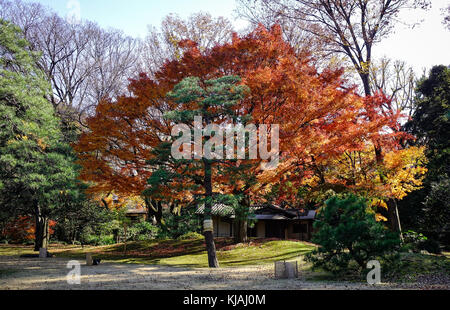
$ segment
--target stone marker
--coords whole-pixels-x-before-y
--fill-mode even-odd
[[[298,263],[297,261],[291,262],[282,261],[279,261],[275,262],[275,278],[280,279],[287,279],[298,278]]]
[[[90,253],[86,253],[86,265],[90,266],[94,265],[93,264],[92,254]]]
[[[39,258],[46,258],[48,257],[47,253],[47,249],[45,248],[40,248],[39,251]]]

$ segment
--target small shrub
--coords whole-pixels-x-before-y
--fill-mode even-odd
[[[112,235],[103,235],[105,236],[100,236],[98,242],[100,243],[97,245],[111,245],[115,243],[114,236]]]
[[[34,240],[25,240],[23,243],[23,245],[30,246],[30,245],[34,245]]]
[[[196,232],[189,232],[185,234],[178,237],[177,239],[180,240],[190,240],[201,239],[205,237],[203,235]]]
[[[98,246],[100,243],[100,237],[95,235],[88,235],[84,237],[84,244],[95,246]]]
[[[157,235],[157,239],[176,239],[181,236],[187,233],[192,232],[196,232],[200,233],[202,230],[202,217],[195,213],[196,209],[192,208],[190,209],[182,209],[180,214],[174,214],[170,212],[165,212],[163,215],[163,224],[160,228]]]
[[[402,252],[414,252],[415,247],[414,244],[410,243],[407,243],[403,244],[400,250]]]
[[[351,195],[343,198],[334,197],[328,200],[325,207],[318,213],[317,220],[314,225],[315,231],[312,242],[318,244],[319,248],[307,254],[306,260],[312,262],[314,268],[321,268],[336,275],[342,275],[350,273],[366,271],[366,265],[368,261],[375,259],[379,260],[384,266],[392,266],[399,257],[397,251],[400,246],[400,242],[398,234],[391,232],[382,224],[376,221],[374,212],[368,210],[368,205],[366,199]]]
[[[422,234],[423,233],[418,233],[412,230],[409,230],[404,233],[404,241],[406,245],[408,245],[409,250],[411,250],[416,253],[420,252],[420,245],[422,242],[427,240],[427,237]]]
[[[422,250],[425,250],[430,253],[437,254],[441,254],[441,250],[439,242],[433,239],[428,238],[421,233],[416,232],[411,230],[409,230],[404,234],[404,238],[406,245],[404,245],[409,247],[407,248],[413,251],[413,252],[418,253]]]
[[[148,222],[143,221],[135,224],[129,228],[128,227],[127,234],[128,240],[137,241],[143,241],[155,239],[159,231],[159,228],[153,225]]]
[[[428,239],[421,242],[420,241],[419,247],[421,250],[425,250],[430,253],[436,254],[440,254],[442,253],[439,242],[433,239]]]

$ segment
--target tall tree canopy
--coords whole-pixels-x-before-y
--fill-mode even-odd
[[[342,76],[343,70],[327,68],[320,72],[311,64],[309,55],[305,53],[298,54],[284,39],[279,25],[268,30],[261,25],[251,33],[243,37],[234,34],[231,43],[220,44],[211,49],[200,50],[195,42],[185,41],[180,43],[184,50],[183,57],[169,61],[150,79],[145,73],[130,83],[129,89],[132,95],[104,101],[97,107],[96,115],[87,120],[90,131],[83,134],[75,148],[79,153],[83,167],[82,178],[94,183],[90,190],[94,192],[109,192],[113,190],[127,194],[141,194],[146,188],[148,179],[157,180],[161,175],[155,173],[161,165],[151,166],[152,160],[173,142],[171,131],[174,124],[164,117],[167,112],[174,111],[195,114],[191,106],[183,106],[165,95],[186,77],[195,76],[203,86],[209,80],[231,75],[240,76],[242,81],[251,91],[236,107],[237,116],[249,118],[254,125],[279,124],[280,154],[281,162],[277,169],[268,172],[261,169],[261,161],[251,162],[245,174],[257,177],[258,183],[249,178],[235,178],[237,174],[226,174],[216,180],[216,191],[225,194],[237,194],[248,197],[248,201],[262,201],[266,197],[265,189],[279,183],[284,189],[274,199],[279,202],[288,198],[295,198],[295,188],[315,172],[315,168],[332,159],[342,155],[344,151],[362,150],[369,141],[391,145],[396,133],[382,131],[386,126],[396,127],[398,114],[384,113],[382,107],[388,100],[381,94],[372,97],[362,98],[356,94],[354,88],[348,88]],[[190,203],[199,192],[194,191],[191,183],[166,184],[162,183],[155,199],[176,200],[180,203]],[[171,169],[176,172],[179,167],[172,164]],[[200,177],[196,182],[204,185]],[[237,167],[243,162],[236,162]]]
[[[428,172],[423,189],[409,196],[401,206],[406,218],[409,227],[420,230],[430,234],[434,237],[444,240],[449,231],[450,207],[447,199],[442,198],[447,196],[450,171],[450,120],[450,68],[442,65],[433,67],[428,75],[420,81],[416,91],[415,103],[417,107],[412,119],[405,126],[406,130],[418,137],[414,144],[427,147],[426,155],[428,159]]]
[[[48,221],[60,193],[67,189],[67,182],[76,178],[73,162],[67,159],[70,152],[69,146],[60,143],[62,136],[59,122],[55,115],[53,106],[45,99],[50,89],[43,72],[36,65],[39,55],[29,51],[28,44],[19,28],[4,20],[0,20],[0,172],[0,204],[2,209],[13,215],[31,215],[35,217],[36,223],[36,249],[47,246],[45,242],[48,237]]]

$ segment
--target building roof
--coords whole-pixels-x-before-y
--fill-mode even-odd
[[[215,216],[232,217],[234,217],[234,209],[230,206],[223,204],[213,204],[211,210],[211,214]],[[198,206],[196,213],[199,214],[204,214],[204,208],[205,208],[204,204],[202,204]]]
[[[316,215],[316,211],[314,210],[308,210],[307,214],[303,216],[298,217],[302,220],[314,220]]]
[[[126,212],[126,214],[130,214],[128,215],[135,214],[147,214],[147,211],[144,209],[128,209]]]
[[[275,205],[269,204],[265,204],[263,205],[256,205],[251,207],[251,212],[254,213],[248,217],[250,218],[260,220],[314,220],[317,211],[311,210],[304,211],[296,209],[285,209]],[[230,206],[223,204],[213,204],[211,210],[211,215],[216,216],[232,218],[236,217],[234,209]],[[199,214],[204,214],[204,203],[198,206],[196,213]]]

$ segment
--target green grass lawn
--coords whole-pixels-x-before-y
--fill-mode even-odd
[[[154,264],[172,266],[195,267],[207,267],[208,260],[203,239],[195,239],[191,240],[174,240],[134,242],[126,244],[126,253],[124,244],[94,247],[51,245],[48,250],[57,257],[84,259],[86,252],[92,252],[94,257],[107,261],[111,261],[123,263],[133,263]],[[314,249],[314,245],[305,242],[262,239],[256,239],[247,244],[233,245],[231,239],[218,238],[216,242],[217,253],[220,265],[224,267],[269,264],[279,260],[300,260],[303,255]],[[34,253],[32,247],[22,246],[0,245],[0,255],[15,256]]]

